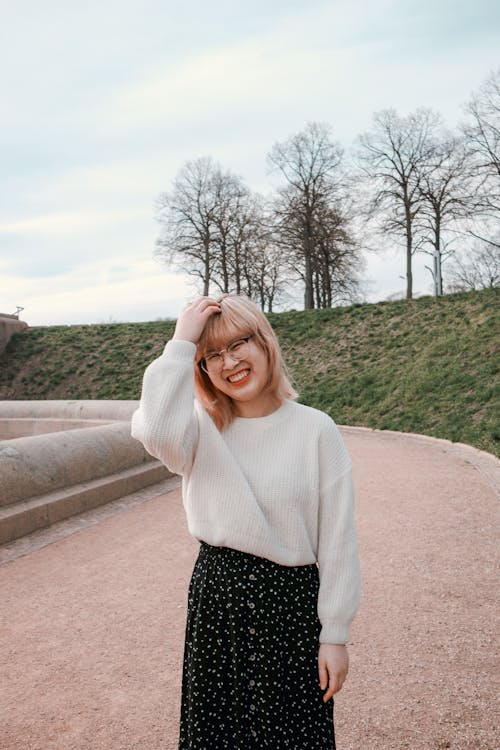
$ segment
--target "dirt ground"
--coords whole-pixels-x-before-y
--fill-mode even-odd
[[[442,441],[346,427],[344,433],[355,467],[356,507],[363,580],[362,605],[352,628],[350,675],[334,706],[338,750],[495,750],[499,749],[496,573],[498,542],[498,501],[493,486],[500,462],[472,450],[464,452]],[[178,487],[158,497],[146,492],[0,549],[0,750],[176,750],[181,668],[187,587],[198,546],[187,531]]]

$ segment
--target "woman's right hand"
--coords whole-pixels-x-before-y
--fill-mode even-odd
[[[220,303],[214,299],[209,297],[200,297],[192,302],[188,303],[178,318],[174,334],[172,339],[179,340],[190,341],[197,345],[207,321],[210,316],[221,311]]]

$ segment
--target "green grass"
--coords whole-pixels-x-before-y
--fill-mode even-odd
[[[326,411],[339,423],[421,433],[470,444],[498,455],[499,421],[498,374],[498,293],[495,289],[446,296],[437,300],[431,297],[373,304],[360,304],[329,310],[278,313],[268,316],[280,339],[293,381],[302,402]],[[0,359],[0,399],[96,398],[135,399],[139,397],[143,370],[147,364],[161,353],[165,342],[172,334],[174,322],[143,323],[33,328],[14,337]]]

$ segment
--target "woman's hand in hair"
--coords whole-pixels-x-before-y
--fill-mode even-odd
[[[327,689],[323,697],[324,702],[328,701],[334,694],[341,690],[347,676],[349,665],[349,659],[346,646],[341,644],[331,644],[321,643],[318,655],[318,671],[321,690]]]
[[[192,302],[188,303],[178,318],[173,338],[177,340],[191,341],[192,343],[197,344],[208,319],[212,314],[220,312],[221,308],[219,302],[212,298],[208,297],[200,297]]]

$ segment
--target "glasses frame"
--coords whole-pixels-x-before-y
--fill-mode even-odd
[[[245,354],[240,357],[232,355],[229,350],[236,344],[243,342],[246,344],[253,338],[254,334],[250,334],[247,336],[243,336],[233,340],[225,347],[217,351],[211,352],[211,354],[217,354],[220,358],[220,367],[219,365],[212,371],[217,372],[223,370],[224,360],[223,354],[224,355],[229,353],[232,359],[238,362],[245,358]],[[199,360],[198,364],[202,371],[208,375],[210,375],[207,363],[206,357],[204,357]]]

